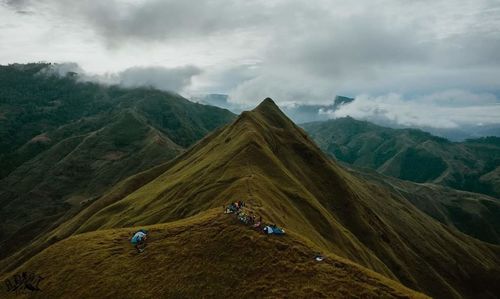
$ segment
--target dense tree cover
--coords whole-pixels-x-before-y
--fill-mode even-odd
[[[48,71],[49,63],[35,63],[33,64],[0,66],[0,166],[0,178],[4,177],[21,164],[32,158],[50,146],[41,142],[34,144],[28,144],[34,137],[51,131],[63,125],[72,124],[83,119],[94,118],[94,121],[78,128],[82,134],[86,133],[105,123],[106,117],[128,108],[135,110],[145,118],[147,122],[166,134],[171,140],[183,147],[189,146],[213,129],[232,119],[233,115],[227,111],[213,107],[192,103],[178,95],[149,88],[141,88],[127,89],[116,86],[105,86],[90,82],[80,82],[77,74],[70,73],[63,77]],[[76,133],[72,130],[67,135]]]

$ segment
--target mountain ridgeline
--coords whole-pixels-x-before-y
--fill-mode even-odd
[[[0,66],[0,166],[0,244],[2,248],[0,258],[8,255],[29,242],[36,236],[68,218],[99,197],[113,185],[129,176],[163,163],[175,157],[214,129],[231,121],[235,116],[226,110],[190,102],[178,95],[147,88],[124,89],[117,86],[105,86],[88,82],[80,82],[77,74],[62,76],[51,73],[49,64],[17,65]]]
[[[488,137],[468,140],[464,142],[451,142],[447,140],[416,129],[394,129],[378,126],[365,121],[360,121],[347,117],[328,121],[308,123],[301,125],[323,150],[337,159],[355,166],[374,169],[383,174],[420,183],[429,182],[467,191],[481,193],[500,198],[500,137]]]
[[[172,160],[123,180],[76,215],[1,262],[0,267],[10,273],[31,270],[47,277],[47,294],[68,295],[70,288],[76,295],[97,296],[91,288],[81,288],[82,283],[93,280],[91,271],[98,271],[100,279],[120,287],[116,292],[136,293],[135,280],[144,270],[140,265],[148,264],[154,273],[163,276],[169,293],[161,286],[147,287],[138,296],[192,297],[197,288],[215,296],[230,293],[231,277],[243,277],[244,286],[243,297],[281,297],[285,296],[338,297],[423,297],[409,288],[437,298],[493,298],[500,293],[500,247],[476,239],[427,215],[396,189],[370,180],[339,165],[322,152],[303,130],[290,121],[269,98],[253,110],[244,112],[230,124],[215,131]],[[222,214],[221,206],[236,200],[244,200],[252,211],[270,222],[286,228],[287,235],[278,240],[260,235],[231,221],[231,216]],[[152,239],[145,256],[137,257],[126,251],[127,237],[134,227],[148,225],[152,228]],[[322,265],[308,262],[316,251],[324,253],[329,261]],[[57,288],[57,280],[61,278],[61,269],[65,269],[65,284]],[[72,266],[68,268],[66,257],[71,258]],[[309,284],[299,277],[311,277]]]

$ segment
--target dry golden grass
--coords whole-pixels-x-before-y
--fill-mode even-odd
[[[319,298],[424,298],[426,297],[378,274],[331,254],[322,262],[313,261],[315,250],[293,233],[283,236],[267,236],[253,230],[237,221],[233,215],[224,215],[218,208],[194,217],[167,224],[148,226],[150,238],[146,250],[139,255],[128,241],[135,228],[104,230],[73,236],[50,247],[15,271],[32,271],[46,278],[39,285],[41,291],[34,293],[17,294],[0,293],[2,298],[168,298]]]

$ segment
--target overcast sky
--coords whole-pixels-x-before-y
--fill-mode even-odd
[[[360,99],[356,105],[347,106],[341,112],[321,111],[332,116],[356,115],[360,118],[385,117],[394,121],[453,128],[464,123],[500,123],[500,0],[375,0],[359,1],[317,0],[313,1],[285,0],[240,1],[228,0],[195,1],[149,0],[64,1],[50,0],[0,0],[0,63],[44,61],[66,63],[93,78],[100,78],[130,86],[146,84],[179,92],[187,96],[205,93],[228,93],[234,102],[252,104],[268,96],[285,105],[292,102],[313,103],[329,103],[336,94],[354,96]]]

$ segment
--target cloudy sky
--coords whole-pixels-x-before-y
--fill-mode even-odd
[[[0,64],[42,61],[65,63],[64,68],[75,68],[88,77],[129,86],[150,85],[179,92],[187,96],[208,93],[227,93],[234,103],[253,104],[268,96],[285,105],[292,103],[328,103],[338,94],[356,97],[356,104],[348,105],[339,111],[321,111],[333,117],[350,115],[360,118],[388,120],[403,124],[451,128],[466,124],[500,124],[500,0],[373,0],[359,1],[325,0],[305,1],[293,0],[181,0],[106,0],[59,1],[55,0],[0,0]]]

